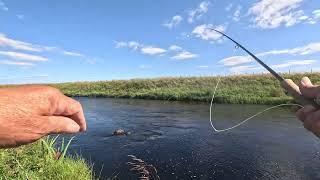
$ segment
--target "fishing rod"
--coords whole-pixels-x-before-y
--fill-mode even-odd
[[[261,60],[248,50],[239,43],[224,33],[215,29],[210,29],[218,33],[235,43],[237,47],[239,47],[247,53],[255,60],[273,75],[280,83],[282,88],[290,95],[295,99],[295,101],[299,103],[304,106],[307,105],[311,105],[316,108],[319,109],[320,109],[320,100],[319,98],[313,99],[309,99],[303,96],[300,91],[298,86],[290,79],[285,79],[279,74]]]

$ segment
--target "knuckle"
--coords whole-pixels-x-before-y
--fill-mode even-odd
[[[80,102],[78,101],[75,102],[77,108],[80,109],[82,109],[82,106]]]
[[[49,86],[46,86],[43,91],[44,91],[44,95],[47,97],[45,97],[48,101],[48,110],[49,114],[51,114],[56,110],[59,105],[59,98],[61,93],[60,90],[57,89]]]
[[[49,98],[56,97],[61,93],[60,90],[57,89],[53,87],[49,86],[36,86],[33,90],[32,92],[43,98],[46,98],[52,100]]]
[[[82,106],[80,102],[75,100],[74,101],[72,105],[73,110],[77,110],[78,111],[82,109]]]

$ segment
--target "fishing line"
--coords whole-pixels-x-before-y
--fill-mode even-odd
[[[242,125],[248,121],[266,112],[276,108],[287,106],[297,106],[303,108],[303,106],[299,104],[291,103],[285,104],[281,104],[264,109],[264,110],[257,113],[251,116],[246,119],[245,119],[239,123],[231,127],[223,129],[218,129],[214,126],[213,121],[212,114],[214,109],[211,108],[215,105],[214,101],[216,92],[221,80],[221,77],[219,77],[218,81],[214,89],[214,91],[211,99],[210,108],[210,124],[212,128],[216,133],[229,131],[238,127]]]

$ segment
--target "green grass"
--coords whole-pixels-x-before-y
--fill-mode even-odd
[[[63,83],[57,84],[48,84],[51,86],[58,88],[65,94],[72,97],[80,96],[89,97],[103,97],[124,98],[145,99],[164,100],[187,101],[197,101],[210,102],[214,89],[219,77],[169,77],[167,78],[141,79],[88,82]],[[276,104],[293,102],[292,98],[285,95],[277,80],[269,74],[261,75],[245,75],[225,76],[221,77],[221,82],[216,95],[216,103],[245,104]],[[308,76],[315,84],[320,83],[320,73],[305,73],[303,74],[283,74],[284,77],[292,79],[298,83],[303,76]],[[6,86],[0,86],[1,87],[8,87]]]
[[[120,98],[152,99],[159,100],[195,101],[210,101],[215,86],[218,80],[218,77],[178,77],[176,78],[137,79],[129,80],[99,81],[100,82],[82,82],[70,83],[52,84],[52,86],[59,88],[64,93],[69,96],[109,97]],[[243,75],[241,76],[226,76],[221,78],[221,83],[216,94],[216,103],[249,104],[275,104],[293,102],[292,98],[285,95],[280,87],[279,83],[275,78],[270,75]],[[304,76],[308,76],[316,83],[320,82],[320,73],[309,73],[305,74],[283,74],[285,78],[290,78],[297,82]]]
[[[0,179],[33,179],[38,180],[47,179],[51,180],[62,179],[68,179],[72,180],[79,179],[83,180],[94,179],[94,176],[91,168],[86,161],[79,157],[74,157],[66,156],[66,152],[71,141],[66,144],[62,141],[62,145],[58,148],[56,144],[56,139],[50,138],[45,138],[35,143],[24,146],[18,148],[6,149],[0,149]],[[58,151],[62,153],[59,159],[57,159],[56,154]]]

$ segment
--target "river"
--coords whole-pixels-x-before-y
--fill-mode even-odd
[[[101,178],[109,178],[116,175],[120,179],[136,179],[135,175],[129,171],[130,167],[125,163],[131,160],[127,155],[134,155],[155,166],[161,179],[279,179],[320,179],[320,142],[318,138],[307,132],[289,109],[272,110],[249,121],[242,126],[230,131],[221,133],[214,133],[209,122],[209,103],[192,103],[161,101],[100,98],[77,98],[83,105],[88,126],[87,132],[76,137],[71,146],[70,153],[78,153],[93,164],[96,175],[101,174]],[[238,123],[242,120],[270,106],[252,105],[217,105],[214,114],[214,122],[218,128],[228,128]],[[111,136],[114,130],[120,128],[132,132],[127,136]]]

